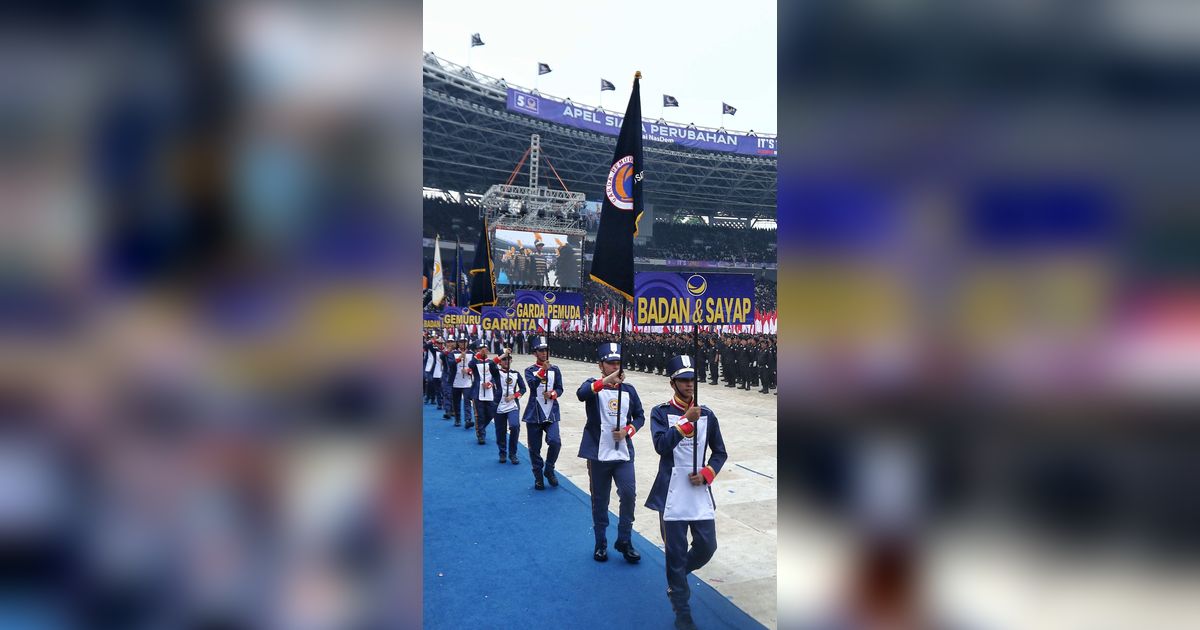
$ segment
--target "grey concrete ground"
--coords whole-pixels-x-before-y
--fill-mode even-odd
[[[768,628],[776,628],[777,542],[777,395],[704,384],[699,388],[699,402],[712,408],[719,419],[729,458],[712,487],[717,509],[716,521],[718,550],[708,565],[695,573]],[[587,492],[588,482],[585,461],[577,457],[585,416],[584,405],[575,398],[575,389],[586,379],[600,374],[596,364],[551,358],[563,373],[565,392],[561,399],[563,448],[557,467],[561,474]],[[657,474],[658,460],[646,425],[645,431],[633,437],[636,452],[637,506],[634,528],[662,549],[657,513],[642,506]],[[671,391],[667,377],[627,370],[627,382],[636,388],[646,408],[648,424],[650,407],[669,400]],[[514,356],[514,364],[523,368],[532,363],[531,355]],[[615,514],[618,505],[614,488],[609,509]],[[580,540],[582,552],[590,551],[591,539]]]

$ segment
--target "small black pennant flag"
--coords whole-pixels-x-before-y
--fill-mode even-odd
[[[600,81],[601,85],[600,90],[603,91],[615,91],[615,85],[612,83],[602,78]]]
[[[541,75],[547,74],[551,72],[551,69],[549,65],[545,63],[539,62],[538,65],[538,74]]]
[[[471,37],[471,47],[483,46],[484,44],[479,33],[474,33]]]
[[[723,114],[734,115],[736,114],[737,109],[725,103],[722,103],[723,110]]]
[[[678,107],[679,104],[676,98],[672,96],[664,94],[663,97],[663,107]]]

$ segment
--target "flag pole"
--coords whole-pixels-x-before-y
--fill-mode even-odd
[[[694,319],[693,324],[693,368],[694,372],[693,376],[694,386],[692,404],[699,408],[698,397],[699,382],[698,373],[695,366],[698,366],[699,354],[698,331],[698,324]],[[694,428],[692,437],[693,445],[693,474],[699,471],[697,461],[698,456],[697,445],[697,437],[698,429]]]
[[[619,323],[620,328],[619,339],[620,356],[619,363],[619,373],[623,373],[625,350],[624,348],[625,328],[626,301],[622,295],[621,302],[621,307]],[[621,431],[625,428],[621,426],[623,409],[622,406],[622,400],[623,388],[620,384],[618,387],[618,398],[617,417],[615,427]],[[614,445],[618,444],[614,437]]]

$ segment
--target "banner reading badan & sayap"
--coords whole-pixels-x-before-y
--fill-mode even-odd
[[[702,325],[727,325],[750,324],[754,323],[754,277],[750,274],[651,272],[639,272],[635,277],[634,323],[640,326],[693,324]]]

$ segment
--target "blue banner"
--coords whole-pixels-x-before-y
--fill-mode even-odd
[[[638,325],[677,325],[681,324],[720,325],[750,324],[754,322],[754,277],[749,274],[650,272],[638,272],[635,277],[634,323]]]
[[[514,299],[515,317],[519,319],[554,319],[577,320],[582,318],[584,300],[582,294],[562,291],[548,291],[516,290]]]
[[[517,318],[516,307],[485,307],[482,312],[482,318],[481,325],[483,330],[508,331],[538,331],[538,320]]]
[[[778,157],[778,138],[766,137],[686,126],[663,122],[650,122],[642,119],[642,139],[655,142],[675,144],[686,147],[766,157]],[[507,110],[564,125],[614,136],[619,134],[623,118],[621,114],[572,103],[510,87],[507,92]]]
[[[439,329],[443,327],[442,321],[443,315],[439,313],[433,313],[425,312],[423,315],[423,329]]]

